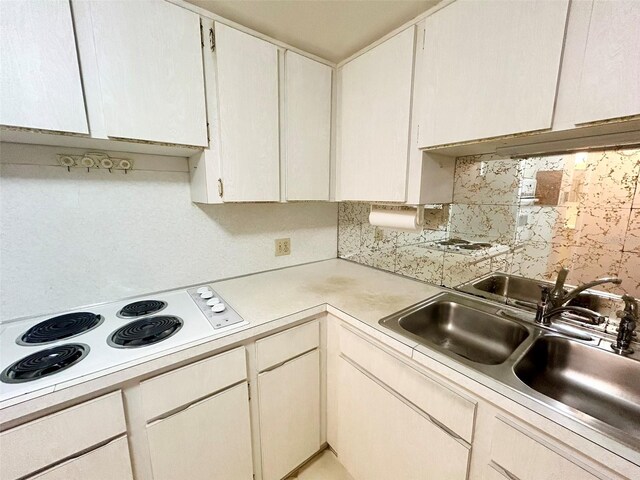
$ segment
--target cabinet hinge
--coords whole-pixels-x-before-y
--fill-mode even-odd
[[[250,382],[247,383],[248,391],[248,399],[251,400],[251,395]]]
[[[214,29],[212,26],[209,30],[209,35],[210,47],[212,52],[215,52],[215,36]]]
[[[204,39],[203,28],[202,19],[200,19],[200,23],[199,25],[200,31],[201,43],[201,47],[204,48]]]
[[[221,180],[219,177],[218,182],[218,192],[220,197],[222,198],[223,196],[224,190],[222,178]]]
[[[206,122],[207,132],[207,140],[210,147],[210,125],[208,121]]]
[[[423,29],[422,31],[423,33],[422,49],[423,51],[425,47],[426,29]]]
[[[417,131],[416,135],[417,139],[417,144],[420,144],[420,124],[418,124],[417,127]]]

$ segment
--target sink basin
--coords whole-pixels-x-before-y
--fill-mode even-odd
[[[490,275],[457,288],[465,292],[504,302],[516,306],[531,310],[535,310],[541,296],[540,284],[554,287],[553,283],[504,274],[490,274]],[[569,305],[584,307],[603,314],[607,313],[610,307],[608,299],[592,293],[583,292],[570,302]]]
[[[514,372],[520,380],[533,389],[544,395],[615,427],[629,433],[635,437],[640,438],[640,384],[640,362],[627,358],[621,357],[606,351],[559,337],[546,336],[538,338],[520,361],[514,366]]]
[[[430,302],[400,316],[382,320],[381,324],[422,344],[438,347],[446,352],[480,364],[496,365],[504,362],[529,335],[528,330],[518,323],[494,315],[455,300],[455,296],[448,296]],[[466,298],[464,303],[474,303]]]

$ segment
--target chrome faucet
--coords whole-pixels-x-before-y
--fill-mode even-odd
[[[540,285],[542,293],[541,295],[541,299],[537,306],[535,321],[537,323],[546,326],[550,326],[552,318],[561,313],[566,311],[576,313],[591,319],[593,323],[598,325],[603,323],[606,321],[606,317],[595,311],[579,306],[570,306],[562,304],[556,308],[553,304],[549,287],[545,285]],[[570,301],[573,297],[566,301]]]
[[[636,299],[628,295],[623,295],[622,298],[625,303],[624,310],[616,312],[620,320],[616,342],[612,343],[611,347],[617,354],[625,355],[633,353],[634,351],[630,346],[634,333],[636,327],[639,320],[639,308]]]
[[[604,277],[581,285],[567,292],[565,289],[565,283],[569,270],[563,267],[558,274],[555,285],[549,294],[549,301],[555,309],[567,305],[572,300],[576,298],[579,294],[588,289],[602,284],[611,283],[619,286],[622,282],[620,278],[612,276],[610,277]]]

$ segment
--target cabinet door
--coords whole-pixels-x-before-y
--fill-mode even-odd
[[[420,90],[419,147],[425,147],[464,142],[487,138],[551,128],[569,0],[545,1],[524,0],[512,2],[454,2],[426,19],[423,52],[423,83],[417,86]]]
[[[88,134],[88,127],[69,0],[3,0],[0,4],[0,51],[2,58],[2,67],[0,71],[0,124],[19,127]]]
[[[133,480],[129,450],[126,437],[121,437],[101,447],[70,460],[42,473],[28,478],[32,480],[129,480]]]
[[[110,137],[199,146],[208,146],[199,18],[197,14],[165,1],[109,1],[93,0],[91,4],[91,16],[102,101],[107,135]]]
[[[221,166],[224,192],[223,197],[225,202],[256,201],[279,201],[280,195],[278,60],[277,46],[219,23],[215,23],[219,120]]]
[[[342,66],[338,73],[338,100],[339,110],[337,156],[337,198],[343,200],[404,202],[406,198],[413,66],[414,57],[415,27],[414,25]]]
[[[250,480],[253,475],[247,382],[238,385],[195,404],[171,416],[148,425],[147,432],[154,480],[172,480],[186,478],[193,480]]]
[[[259,375],[259,403],[263,476],[264,480],[279,480],[318,451],[320,447],[320,391],[319,353],[316,349],[277,368]]]
[[[329,200],[330,174],[331,91],[332,75],[332,68],[288,50],[285,54],[285,102],[286,106],[285,123],[286,140],[284,161],[286,166],[286,200]]]
[[[341,462],[356,479],[385,480],[392,478],[403,479],[436,479],[461,480],[466,479],[469,459],[469,449],[453,437],[443,431],[421,414],[343,359],[340,358],[338,392],[338,426],[339,446],[338,455]]]
[[[635,115],[640,115],[640,3],[636,0],[595,0],[593,5],[577,103],[578,109],[576,123],[584,123]]]

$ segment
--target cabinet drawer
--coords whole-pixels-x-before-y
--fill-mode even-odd
[[[318,347],[319,345],[319,323],[317,320],[293,328],[257,341],[256,342],[257,361],[259,371],[263,371],[287,360]]]
[[[491,460],[515,477],[521,480],[593,480],[597,478],[569,459],[569,455],[560,452],[542,439],[538,439],[534,436],[506,423],[503,419],[497,418],[495,424],[492,440],[491,453]]]
[[[127,437],[122,437],[103,446],[55,467],[42,473],[29,478],[29,480],[83,480],[87,479],[96,480],[133,480]]]
[[[4,480],[13,480],[50,465],[126,432],[126,426],[120,390],[19,426],[0,434],[0,477]]]
[[[343,327],[340,332],[340,348],[343,354],[376,377],[381,381],[421,409],[439,423],[471,444],[476,406],[475,402],[455,392],[444,385],[424,375],[373,345],[361,337],[351,332]]]
[[[144,411],[146,419],[150,420],[227,387],[247,379],[245,351],[244,346],[235,349],[166,373],[145,381],[141,383],[141,393]]]

